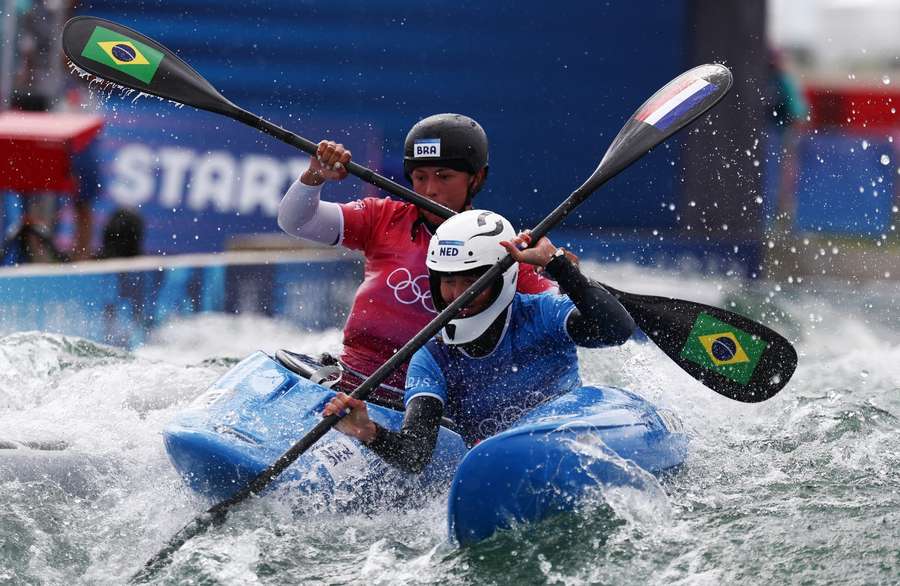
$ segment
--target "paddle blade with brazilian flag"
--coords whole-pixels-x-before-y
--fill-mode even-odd
[[[704,312],[698,315],[681,353],[681,357],[689,360],[710,371],[715,372],[741,385],[746,385],[751,378],[767,345],[765,341],[741,329],[719,320]]]
[[[661,349],[683,369],[719,394],[743,402],[759,402],[770,398],[782,389],[794,373],[797,363],[797,352],[785,338],[770,328],[735,313],[699,303],[683,300],[621,292],[604,285],[631,314],[639,328]]]
[[[140,33],[117,23],[96,17],[80,16],[67,21],[63,33],[63,49],[68,58],[79,68],[93,75],[121,86],[214,112],[230,115],[239,109],[226,99],[201,76],[170,50]]]
[[[164,54],[147,45],[125,35],[102,26],[96,26],[82,51],[81,56],[112,68],[120,72],[140,80],[146,84],[150,84],[164,58]]]

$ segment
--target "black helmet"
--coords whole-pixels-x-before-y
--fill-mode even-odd
[[[484,130],[475,120],[460,114],[445,113],[430,116],[420,121],[412,127],[405,140],[404,151],[404,173],[408,181],[413,169],[422,166],[442,166],[474,174],[483,168],[488,168],[488,142]]]

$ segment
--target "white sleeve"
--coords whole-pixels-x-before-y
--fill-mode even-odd
[[[342,239],[343,233],[343,214],[339,205],[331,202],[320,201],[321,186],[307,186],[298,179],[290,187],[279,204],[277,221],[280,228],[289,235],[329,245],[338,245]]]

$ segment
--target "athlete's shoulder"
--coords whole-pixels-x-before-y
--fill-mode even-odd
[[[532,294],[516,293],[512,306],[513,315],[518,321],[528,323],[544,323],[544,316],[567,312],[569,307],[575,307],[568,297],[563,295],[541,294]]]
[[[434,361],[442,370],[446,369],[451,357],[451,348],[442,341],[438,335],[434,337],[425,344],[422,349],[430,355]]]
[[[370,207],[383,213],[394,214],[405,214],[416,210],[415,206],[407,202],[393,199],[390,197],[367,197],[360,200],[366,206]]]
[[[367,197],[341,205],[343,212],[345,224],[345,243],[351,248],[369,248],[379,243],[383,245],[389,242],[394,243],[401,233],[408,239],[408,234],[417,216],[417,209],[410,204],[388,198]]]
[[[532,294],[520,292],[516,292],[512,303],[513,311],[523,312],[524,311],[532,311],[547,302],[543,299],[551,296],[544,294]]]
[[[391,199],[390,197],[372,197],[370,196],[351,201],[346,203],[340,204],[344,210],[360,212],[366,211],[371,212],[392,214],[401,213],[409,213],[410,210],[415,211],[415,206],[406,202]]]
[[[389,225],[411,225],[415,222],[419,215],[418,210],[415,206],[407,202],[396,200],[389,197],[382,198],[364,198],[365,205],[371,207],[373,215]]]

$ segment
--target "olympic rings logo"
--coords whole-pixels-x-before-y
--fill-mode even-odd
[[[390,273],[386,280],[387,286],[393,291],[395,299],[399,302],[405,305],[409,305],[420,303],[424,309],[432,313],[438,313],[434,307],[429,282],[429,278],[428,274],[420,275],[413,278],[409,270],[404,267],[399,267]]]
[[[480,435],[485,438],[495,435],[507,429],[529,411],[548,400],[549,397],[541,391],[531,391],[526,397],[524,405],[520,406],[516,405],[511,405],[502,409],[497,417],[490,417],[483,420],[478,423],[478,430]]]

